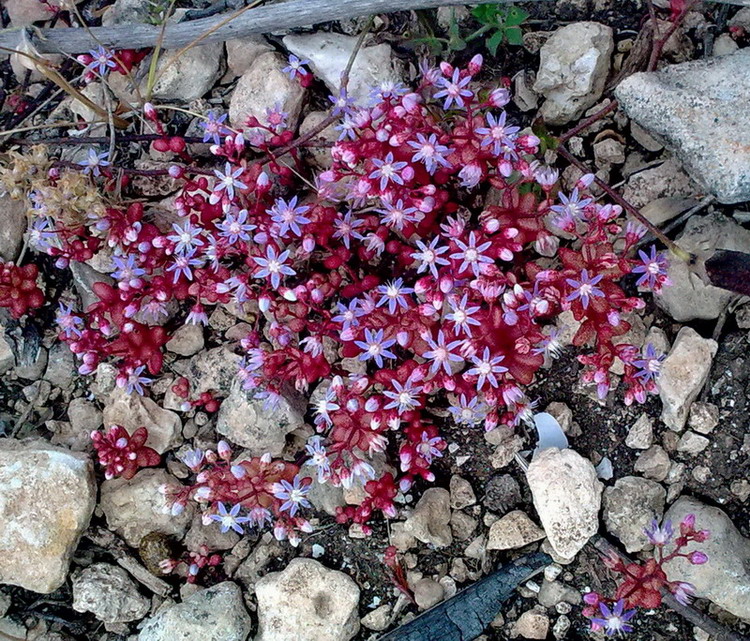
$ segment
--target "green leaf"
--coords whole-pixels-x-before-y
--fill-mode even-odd
[[[509,45],[519,46],[523,44],[523,40],[522,38],[523,34],[522,30],[518,27],[509,27],[504,30],[505,36]]]
[[[529,13],[519,7],[511,6],[506,16],[505,21],[506,26],[519,26],[529,17]]]
[[[497,21],[499,10],[498,5],[484,4],[486,5],[480,5],[474,8],[471,13],[478,21],[484,24],[495,24]]]
[[[498,47],[502,44],[504,36],[503,30],[497,30],[491,37],[486,40],[486,46],[489,52],[494,56],[496,55]]]

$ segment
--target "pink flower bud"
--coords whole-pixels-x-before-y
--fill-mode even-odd
[[[489,97],[489,101],[493,106],[498,107],[503,107],[510,102],[510,92],[505,88],[500,87],[495,89],[490,93]]]
[[[705,564],[708,560],[708,556],[704,552],[700,551],[694,551],[689,555],[689,559],[692,564],[697,565]]]
[[[224,460],[228,460],[232,457],[232,452],[231,448],[228,443],[224,440],[220,440],[217,445],[218,456]]]
[[[410,341],[410,332],[403,330],[397,333],[396,336],[397,343],[402,347],[406,347]]]
[[[479,73],[482,67],[483,61],[483,56],[480,54],[476,54],[470,61],[467,67],[469,74],[473,76]]]
[[[448,63],[444,61],[440,63],[439,67],[442,73],[446,76],[451,76],[453,73],[453,66]]]
[[[152,121],[157,121],[157,113],[152,103],[146,102],[143,107],[144,111],[144,116],[148,119]]]

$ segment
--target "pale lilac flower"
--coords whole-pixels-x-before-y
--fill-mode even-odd
[[[396,339],[390,339],[384,340],[384,330],[380,329],[376,331],[365,329],[365,341],[355,341],[355,344],[363,350],[363,353],[359,355],[359,359],[364,361],[373,359],[378,367],[383,367],[383,357],[395,359],[397,356],[387,349],[396,343]]]
[[[445,156],[450,155],[454,150],[444,145],[439,144],[436,134],[432,133],[427,139],[422,133],[416,133],[417,141],[408,141],[408,145],[417,151],[412,157],[412,162],[423,162],[428,173],[434,174],[439,164],[446,168],[451,168],[451,164],[446,160]]]
[[[542,354],[546,357],[554,358],[558,358],[562,352],[563,347],[559,340],[560,331],[556,328],[551,328],[549,332],[537,345],[532,351],[535,354]]]
[[[288,58],[288,65],[282,69],[282,72],[288,74],[291,79],[295,79],[297,75],[304,76],[308,75],[309,71],[303,67],[311,62],[306,59],[301,59],[291,53]]]
[[[480,274],[480,268],[481,264],[490,264],[494,261],[490,258],[482,253],[491,247],[492,242],[488,241],[478,246],[476,244],[477,240],[474,232],[472,231],[469,236],[469,240],[468,245],[457,239],[455,241],[461,251],[451,255],[450,258],[463,260],[458,271],[462,272],[471,266],[472,271],[477,278]]]
[[[280,225],[279,235],[283,237],[287,235],[290,230],[297,236],[302,236],[301,225],[306,225],[312,221],[303,215],[310,210],[310,206],[297,205],[298,198],[295,195],[288,203],[279,197],[276,201],[272,208],[265,212],[271,216],[273,221]]]
[[[252,257],[253,261],[260,266],[259,270],[252,275],[256,278],[265,278],[270,276],[271,280],[271,284],[274,289],[278,289],[280,285],[282,276],[292,276],[296,274],[296,270],[285,264],[290,255],[290,250],[285,250],[278,255],[273,246],[267,246],[265,257]]]
[[[358,318],[364,314],[358,307],[359,303],[358,299],[355,298],[350,301],[348,307],[341,303],[337,303],[336,311],[340,313],[331,319],[333,322],[342,324],[342,330],[347,330],[353,327],[359,326],[359,322]]]
[[[414,288],[403,287],[403,279],[399,278],[385,285],[378,286],[377,290],[381,297],[377,304],[379,306],[388,304],[389,313],[394,314],[398,306],[404,309],[409,309],[409,304],[406,297],[408,295],[414,293]]]
[[[434,458],[442,458],[442,451],[437,446],[442,442],[442,438],[438,436],[430,438],[427,432],[422,432],[420,440],[415,449],[425,460],[428,464],[432,463]]]
[[[382,393],[388,398],[392,400],[384,406],[384,409],[392,409],[397,408],[399,414],[410,411],[420,406],[420,402],[418,396],[422,390],[422,386],[414,386],[414,381],[410,378],[403,384],[393,378],[392,383],[394,390],[386,390]]]
[[[208,317],[202,304],[197,303],[191,307],[191,309],[184,322],[189,325],[199,325],[208,326]]]
[[[111,257],[115,268],[111,275],[115,280],[128,284],[133,287],[138,287],[142,276],[146,273],[146,270],[138,266],[136,262],[136,257],[132,254],[128,254],[125,260],[118,256]]]
[[[473,396],[469,401],[464,393],[459,398],[451,403],[448,410],[456,421],[461,424],[472,426],[477,424],[485,419],[487,412],[487,407],[481,402],[477,396]]]
[[[407,93],[407,89],[399,82],[391,80],[387,80],[382,82],[377,86],[370,90],[370,97],[374,104],[390,99],[400,97]]]
[[[65,338],[81,337],[82,333],[80,328],[84,325],[83,319],[72,312],[72,306],[66,306],[60,301],[56,316],[56,323],[61,330]]]
[[[468,370],[465,375],[478,377],[476,388],[479,392],[486,381],[494,388],[498,387],[499,383],[495,375],[504,373],[509,370],[500,364],[504,359],[504,355],[492,357],[489,348],[485,347],[481,358],[474,356],[471,359],[475,367]]]
[[[205,458],[205,454],[203,450],[196,448],[187,451],[181,458],[182,462],[195,472],[201,467]]]
[[[336,402],[336,395],[333,389],[329,387],[324,396],[314,403],[316,417],[315,418],[315,423],[323,422],[328,426],[332,425],[332,421],[330,417],[330,412],[335,411],[340,409],[340,407]]]
[[[286,126],[287,121],[289,114],[283,111],[280,104],[276,103],[273,108],[265,108],[266,123],[274,130],[278,132],[282,131]]]
[[[185,221],[184,226],[173,223],[172,227],[175,233],[167,237],[172,242],[176,243],[175,250],[175,254],[186,254],[205,244],[201,237],[202,229],[194,225],[189,221]]]
[[[240,503],[235,504],[228,513],[223,502],[218,502],[218,514],[211,514],[210,519],[219,523],[220,527],[221,533],[226,533],[231,529],[240,534],[244,534],[244,530],[241,524],[248,523],[251,519],[246,516],[238,516],[241,508]]]
[[[343,215],[340,212],[333,223],[336,230],[333,234],[333,238],[341,238],[346,248],[350,250],[350,242],[352,237],[359,240],[363,238],[361,234],[355,230],[363,225],[365,221],[360,219],[355,219],[351,210]]]
[[[448,260],[440,256],[450,249],[446,246],[437,247],[440,237],[436,236],[430,243],[429,246],[420,240],[416,241],[417,247],[420,251],[411,254],[411,257],[420,261],[420,265],[418,266],[417,273],[421,273],[429,269],[434,278],[438,279],[438,265],[444,266],[449,264]]]
[[[464,99],[473,96],[473,92],[465,87],[471,82],[471,76],[467,75],[460,79],[460,70],[455,67],[451,80],[444,77],[439,78],[438,85],[443,88],[433,95],[436,98],[446,98],[443,107],[446,111],[455,103],[456,107],[462,108],[465,106]]]
[[[402,199],[399,199],[394,206],[391,202],[385,201],[383,202],[385,209],[376,209],[375,211],[381,214],[381,222],[385,225],[402,232],[405,223],[417,223],[423,218],[423,214],[418,211],[416,207],[405,207]]]
[[[480,309],[480,305],[468,307],[468,294],[465,292],[460,302],[456,302],[453,298],[448,300],[452,312],[446,314],[446,319],[454,322],[454,332],[457,336],[460,330],[468,336],[472,337],[472,330],[470,326],[481,326],[480,322],[471,316]]]
[[[93,59],[86,67],[86,69],[97,73],[99,76],[103,76],[107,74],[110,69],[114,69],[117,65],[114,59],[114,52],[105,48],[101,45],[96,49],[88,52]]]
[[[208,112],[205,122],[201,120],[200,124],[204,130],[203,142],[205,143],[212,140],[214,144],[219,145],[221,144],[221,137],[230,133],[230,130],[223,124],[227,118],[227,113],[223,114],[217,117],[216,112],[212,110]]]
[[[173,271],[173,283],[177,283],[177,282],[182,274],[187,280],[193,281],[192,267],[199,267],[204,263],[202,258],[195,257],[196,249],[192,249],[184,254],[174,256],[173,263],[167,267],[167,271]]]
[[[373,158],[372,161],[376,168],[369,174],[369,178],[380,178],[380,190],[383,191],[390,181],[402,186],[404,182],[399,172],[408,164],[403,161],[394,162],[393,152],[389,152],[384,159]]]
[[[640,278],[637,281],[636,285],[640,287],[645,287],[652,290],[656,289],[660,284],[664,284],[664,277],[666,277],[668,269],[668,260],[665,252],[657,252],[656,247],[652,245],[650,251],[650,255],[639,249],[639,256],[642,264],[637,265],[632,269],[632,273],[641,274]]]
[[[141,396],[145,395],[143,385],[147,385],[151,383],[152,379],[142,375],[146,368],[145,365],[142,365],[130,370],[124,384],[125,390],[128,395],[135,393]]]
[[[321,436],[317,435],[310,438],[306,445],[306,450],[310,458],[304,463],[307,465],[314,465],[317,469],[318,483],[324,483],[330,476],[331,468],[327,452],[323,444],[323,440]]]
[[[635,609],[624,611],[624,600],[621,599],[616,602],[611,610],[605,603],[601,602],[599,605],[602,617],[592,618],[591,621],[604,629],[608,636],[613,636],[616,634],[626,633],[632,631],[632,626],[627,623],[636,613]]]
[[[333,106],[332,115],[336,116],[339,115],[350,113],[354,105],[354,101],[348,95],[346,88],[342,87],[339,92],[338,96],[329,95],[329,99]]]
[[[292,484],[287,481],[282,479],[280,482],[273,485],[273,491],[275,498],[285,502],[279,507],[280,511],[289,511],[290,516],[295,516],[300,507],[310,508],[311,506],[306,497],[311,488],[310,484],[303,485],[299,474],[294,477]]]
[[[84,161],[79,161],[79,165],[83,167],[84,174],[93,174],[93,176],[100,176],[101,174],[100,168],[109,166],[110,162],[108,161],[109,153],[108,151],[97,153],[93,148],[89,148],[87,157]]]
[[[29,233],[29,244],[39,250],[46,250],[50,248],[52,239],[56,237],[57,232],[52,229],[50,221],[47,217],[42,218],[37,218],[34,222]]]
[[[604,278],[601,274],[593,277],[589,277],[588,270],[584,268],[581,273],[580,280],[570,279],[566,279],[567,284],[574,289],[565,299],[569,301],[573,301],[580,298],[581,303],[584,309],[588,308],[590,297],[604,297],[603,291],[595,286]]]
[[[676,600],[683,605],[689,605],[691,600],[695,595],[695,587],[690,583],[677,581],[679,582],[673,582],[669,584],[669,588]]]
[[[231,200],[235,197],[235,188],[241,190],[247,189],[247,185],[237,179],[245,170],[241,167],[233,169],[232,164],[226,161],[223,174],[220,170],[214,169],[214,173],[218,181],[214,186],[215,202],[219,201],[219,192],[224,191]]]
[[[504,110],[498,118],[488,113],[486,116],[487,127],[476,128],[476,133],[483,137],[480,143],[482,147],[492,146],[492,153],[496,156],[500,155],[505,145],[511,147],[515,144],[513,141],[520,128],[516,126],[506,126],[507,113]]]
[[[439,330],[436,342],[431,336],[426,337],[426,341],[430,349],[421,355],[425,358],[432,361],[430,368],[430,372],[434,374],[442,368],[447,375],[452,374],[450,362],[463,362],[464,359],[459,355],[452,352],[464,342],[460,339],[446,344],[443,330]]]
[[[653,344],[649,343],[643,348],[642,354],[642,358],[633,362],[634,366],[640,370],[635,374],[644,384],[650,381],[655,381],[658,377],[660,372],[661,364],[666,358],[666,354],[657,354],[656,350]]]
[[[242,209],[236,215],[227,213],[223,222],[217,224],[217,227],[220,231],[219,236],[227,238],[230,245],[234,245],[238,240],[249,241],[251,237],[249,233],[257,228],[256,225],[247,222],[248,214],[248,210]]]
[[[562,191],[557,194],[562,205],[554,205],[549,208],[564,217],[569,217],[575,220],[584,220],[583,214],[585,207],[592,202],[592,198],[582,198],[580,197],[578,188],[574,188],[569,198]]]

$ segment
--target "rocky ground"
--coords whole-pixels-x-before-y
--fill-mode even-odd
[[[619,394],[602,403],[578,383],[579,367],[569,343],[576,328],[572,316],[559,324],[568,342],[561,358],[532,385],[531,394],[564,428],[572,449],[546,451],[525,473],[513,456],[534,447],[536,434],[499,429],[486,434],[444,422],[449,447],[433,487],[404,498],[399,515],[389,523],[375,522],[373,536],[334,522],[335,508],[362,499],[357,493],[321,485],[312,494],[315,530],[295,549],[271,536],[224,534],[188,509],[176,518],[165,513],[159,486],[187,479],[189,470],[179,459],[190,447],[213,447],[222,436],[241,447],[294,458],[309,432],[303,410],[271,415],[236,395],[233,383],[239,359],[234,350],[247,325],[233,308],[217,308],[205,329],[186,325],[167,346],[167,374],[153,387],[151,397],[128,396],[114,385],[115,368],[101,364],[92,380],[77,376],[72,353],[56,340],[49,315],[18,323],[4,318],[0,346],[0,494],[0,639],[49,641],[96,639],[238,641],[365,640],[403,623],[523,553],[540,549],[551,553],[556,561],[507,600],[483,638],[573,639],[597,637],[581,614],[583,592],[613,587],[612,576],[585,540],[599,532],[635,557],[650,552],[642,530],[654,517],[678,520],[690,511],[713,536],[703,547],[711,561],[704,565],[671,564],[670,578],[691,581],[698,590],[697,608],[738,633],[750,634],[750,346],[750,304],[725,290],[705,285],[676,260],[669,269],[674,285],[628,320],[634,325],[627,342],[655,344],[668,354],[660,379],[661,397],[627,408]],[[650,52],[642,49],[647,10],[634,1],[560,0],[531,5],[521,47],[501,47],[496,57],[487,57],[486,77],[511,76],[515,96],[509,110],[524,125],[541,117],[552,133],[559,134],[617,98],[621,106],[569,140],[568,148],[688,250],[707,254],[718,248],[750,252],[750,46],[750,7],[699,3],[666,44],[657,73],[629,74]],[[308,97],[281,72],[288,52],[309,59],[317,75],[334,90],[364,19],[194,48],[160,80],[154,97],[203,113],[210,107],[226,108],[232,123],[279,103],[303,132],[322,120],[325,96]],[[420,23],[412,12],[377,17],[374,33],[353,67],[349,95],[363,97],[374,80],[414,77]],[[132,480],[105,480],[92,464],[90,431],[113,424],[149,427],[149,445],[165,457],[161,467],[139,471]],[[161,574],[157,563],[175,550],[199,551],[203,545],[225,556],[209,588]],[[641,615],[632,639],[705,641],[710,637],[674,612],[662,609]],[[171,387],[178,376],[187,377],[195,394],[214,388],[227,397],[216,418],[199,411],[184,412]],[[8,217],[0,230],[0,256],[17,259],[26,222],[5,196],[0,206]],[[60,271],[51,298],[73,290],[87,303],[92,282],[106,278],[86,264],[67,281]],[[401,553],[415,605],[395,589],[381,555],[390,543]],[[38,115],[36,125],[91,117],[82,104],[65,98]],[[124,24],[143,18],[145,2],[118,0],[102,14],[103,25]],[[18,27],[38,18],[36,0],[8,1],[4,21]],[[143,178],[142,194],[167,206],[174,189],[169,180]],[[11,58],[0,67],[8,86],[37,83]],[[443,8],[427,16],[439,33],[448,28],[451,12]],[[144,170],[165,164],[154,152],[139,162]],[[568,166],[562,182],[571,187],[582,173]],[[325,164],[325,153],[310,151],[310,163]],[[76,147],[63,150],[67,160],[78,161]],[[457,8],[457,21],[469,21],[467,10]],[[574,495],[575,511],[563,510]]]

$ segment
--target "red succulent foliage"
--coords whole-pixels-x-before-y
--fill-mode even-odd
[[[114,425],[105,431],[94,431],[91,435],[93,444],[98,456],[99,463],[105,467],[105,477],[109,479],[119,477],[129,480],[135,475],[140,468],[156,466],[161,462],[161,457],[155,450],[144,445],[149,435],[146,427],[141,427],[135,430],[131,436],[123,426]]]
[[[44,303],[44,294],[37,284],[38,272],[38,267],[32,263],[21,267],[9,262],[0,264],[0,307],[8,308],[13,318],[17,319],[33,310],[41,307]]]

